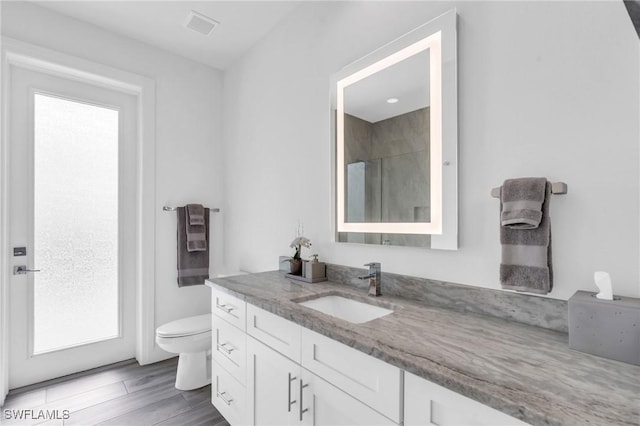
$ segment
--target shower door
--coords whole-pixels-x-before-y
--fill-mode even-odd
[[[10,237],[14,251],[11,287],[9,386],[14,388],[133,357],[135,341],[135,185],[137,117],[136,97],[119,92],[34,71],[12,67],[10,93]]]

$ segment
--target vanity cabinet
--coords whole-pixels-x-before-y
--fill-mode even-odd
[[[387,363],[223,292],[214,285],[212,295],[213,326],[212,387],[212,402],[231,425],[325,426],[344,425],[436,425],[440,426],[463,425],[525,425],[521,421],[468,398],[409,373]]]
[[[401,371],[397,368],[323,336],[221,291],[214,286],[212,294],[213,347],[212,366],[212,403],[232,425],[303,425],[312,426],[357,425],[396,425],[400,423]]]
[[[398,404],[400,392],[400,370],[382,362],[255,306],[247,303],[247,389],[249,413],[248,424],[259,425],[374,425],[393,425],[399,423],[399,406],[395,415],[395,422],[378,413],[360,401],[368,402],[375,407],[388,405],[383,400],[390,397]],[[395,382],[388,391],[389,381],[379,379],[380,374],[372,368],[380,368],[388,374],[390,369],[395,370]],[[384,388],[385,392],[378,392]]]
[[[515,426],[527,424],[517,419],[443,387],[410,373],[405,372],[404,413],[404,426],[421,426],[426,425],[449,426],[467,425],[480,426]]]
[[[397,424],[351,396],[259,341],[249,336],[247,342],[249,361],[247,386],[248,394],[247,405],[250,413],[248,423],[255,425],[297,425],[314,426],[357,425],[368,426],[381,425],[392,426]]]
[[[212,379],[211,402],[231,425],[244,425],[248,423],[247,415],[246,380],[247,341],[246,332],[246,302],[213,288],[212,294]]]

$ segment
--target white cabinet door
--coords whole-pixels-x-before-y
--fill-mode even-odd
[[[213,366],[212,379],[211,402],[232,426],[242,426],[248,424],[247,417],[247,403],[245,387],[240,383],[228,372],[214,361]]]
[[[300,366],[269,347],[247,335],[247,387],[249,415],[249,423],[257,426],[262,425],[270,425],[279,426],[294,425],[298,423],[298,409],[295,392],[300,378]]]
[[[298,419],[306,426],[375,426],[380,425],[391,426],[397,424],[392,421],[309,371],[302,369],[302,380],[296,385],[297,397],[302,403],[298,406]],[[302,406],[303,413],[299,411]]]
[[[469,426],[517,426],[526,424],[519,420],[499,411],[412,374],[405,371],[404,422],[405,426],[421,425],[454,426],[462,425]]]
[[[402,371],[398,368],[341,343],[307,329],[302,328],[302,366],[355,398],[371,407],[397,423],[401,423],[401,403]]]

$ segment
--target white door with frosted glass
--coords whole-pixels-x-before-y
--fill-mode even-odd
[[[12,275],[10,294],[10,334],[9,387],[14,388],[135,357],[135,230],[136,198],[135,185],[137,117],[136,97],[124,93],[16,67],[11,67],[9,123],[10,145],[10,235],[12,247],[26,247],[26,256],[12,256],[12,265],[38,271]]]

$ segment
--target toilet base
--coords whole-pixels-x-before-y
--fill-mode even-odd
[[[192,390],[200,388],[211,383],[211,351],[202,351],[204,352],[184,353],[180,353],[177,369],[175,387],[180,390]]]

